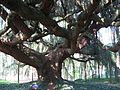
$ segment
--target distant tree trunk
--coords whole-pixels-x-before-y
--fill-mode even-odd
[[[75,65],[73,60],[72,59],[73,71],[73,79],[75,79]]]
[[[102,72],[104,72],[104,65],[102,63],[101,69],[101,78],[103,78],[103,73]]]
[[[109,70],[109,66],[107,64],[106,68],[105,73],[107,80],[108,78]]]
[[[100,79],[100,61],[98,59],[98,79]]]
[[[109,80],[111,84],[112,82],[112,63],[110,59],[109,61],[109,69],[110,77]]]
[[[68,79],[68,72],[66,67],[65,66],[65,62],[63,62],[63,68],[64,72],[62,72],[64,76],[65,79]]]
[[[87,67],[86,69],[87,62],[85,62],[84,65],[84,78],[86,81],[87,77]]]
[[[31,79],[32,77],[32,81],[34,81],[34,74],[33,70],[34,72],[33,67],[31,67],[32,73],[31,77],[32,75]]]
[[[97,78],[96,74],[97,76],[97,63],[96,59],[94,63],[95,73],[95,78]]]
[[[20,83],[20,64],[18,62],[18,83]]]
[[[114,65],[115,71],[114,70],[115,80],[117,82],[119,82],[118,72],[119,68],[117,67],[117,63],[119,63],[119,57],[120,59],[119,54],[120,53],[115,53],[115,55],[116,61]]]
[[[79,78],[83,78],[80,76],[82,75],[81,71],[82,73],[81,67],[81,63],[79,63]]]
[[[118,82],[119,82],[118,71],[118,69],[116,65],[115,67],[115,73],[114,71],[115,75],[115,81]]]
[[[90,69],[91,72],[92,70],[92,79],[93,79],[95,75],[94,70],[94,66],[91,64],[94,62],[89,61]],[[89,76],[91,74],[90,72]]]

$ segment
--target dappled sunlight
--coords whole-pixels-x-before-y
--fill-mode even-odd
[[[54,83],[50,82],[48,85],[48,89],[46,90],[56,90],[56,85],[55,87]]]
[[[58,63],[56,61],[55,66],[58,67]]]
[[[53,70],[57,70],[56,69],[52,64],[51,67]]]
[[[45,90],[120,90],[119,80],[120,76],[120,51],[119,53],[120,45],[120,16],[119,18],[120,12],[119,8],[120,4],[119,0],[0,0],[0,51],[4,53],[0,53],[0,80],[7,80],[11,82],[16,82],[13,84],[9,83],[1,84],[0,82],[0,90],[31,90],[36,89]]]

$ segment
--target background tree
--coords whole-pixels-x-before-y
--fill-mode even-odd
[[[1,51],[12,56],[17,60],[28,65],[35,67],[38,73],[39,80],[42,81],[47,84],[50,90],[54,90],[55,88],[56,81],[61,79],[61,74],[62,64],[64,60],[69,57],[75,53],[85,53],[85,49],[82,49],[86,46],[91,43],[95,43],[97,42],[103,49],[103,45],[97,40],[96,35],[97,32],[100,28],[105,27],[111,26],[118,27],[120,24],[119,19],[120,15],[119,2],[118,0],[67,0],[1,0],[0,3],[1,4],[0,11],[0,15],[2,19],[6,22],[7,22],[7,25],[4,30],[1,31],[0,36],[0,51]],[[38,43],[36,44],[42,43],[48,47],[49,48],[45,52],[41,52],[37,51],[32,48],[26,46],[26,43]],[[45,41],[44,37],[48,35],[56,37],[61,37],[61,41],[62,42],[53,44]],[[110,48],[110,50],[114,51],[118,51],[120,47],[119,44],[119,40],[118,42],[114,48]],[[96,52],[92,53],[88,53],[88,52],[85,54],[90,54],[92,55],[97,53],[98,54],[97,50]],[[62,22],[63,20],[65,25],[60,26],[60,22]],[[54,19],[58,17],[58,20]],[[87,61],[83,61],[81,62],[85,62]]]

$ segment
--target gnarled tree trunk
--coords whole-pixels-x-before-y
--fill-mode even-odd
[[[4,31],[0,33],[0,51],[1,51],[12,56],[17,60],[28,65],[32,66],[37,69],[39,80],[42,81],[48,85],[48,89],[51,90],[55,90],[55,84],[57,80],[61,78],[61,70],[63,61],[68,57],[73,54],[77,52],[89,43],[90,43],[90,39],[93,40],[92,36],[97,32],[97,30],[103,27],[111,26],[113,22],[118,23],[116,20],[119,15],[119,13],[118,13],[114,15],[111,21],[109,17],[102,16],[103,11],[107,9],[106,7],[108,6],[116,0],[109,0],[109,2],[104,5],[100,4],[104,1],[100,0],[96,1],[97,0],[92,0],[89,3],[85,1],[80,2],[80,0],[70,0],[75,2],[76,4],[71,5],[71,6],[70,10],[69,8],[65,2],[65,0],[0,0],[0,15],[5,22],[8,16],[9,16],[5,9],[3,7],[9,9],[12,14],[8,20],[8,26]],[[58,36],[64,38],[68,42],[63,42],[60,48],[59,46],[53,47],[56,49],[49,50],[46,54],[35,51],[25,46],[24,45],[24,41],[29,42],[35,42],[38,40],[40,41],[43,37],[49,35],[53,35]],[[68,25],[69,27],[64,28],[58,25],[58,21],[53,19],[53,18],[57,16],[57,17],[62,16],[64,20],[64,21],[69,23]],[[53,6],[56,1],[56,4],[59,2],[61,5],[55,5],[59,8],[58,9],[56,8],[54,16],[52,18],[49,16],[51,9]],[[119,42],[118,42],[114,51],[117,51],[120,47]],[[69,17],[73,17],[73,21],[68,22]],[[47,28],[45,29],[40,28],[41,24],[45,27]],[[58,15],[61,13],[65,13],[65,17],[64,15]],[[71,2],[68,5],[69,6],[72,2],[66,0],[67,2]],[[25,23],[29,21],[30,25]],[[58,14],[59,10],[63,11]],[[10,36],[5,35],[7,34],[11,34]],[[9,29],[10,27],[10,29],[9,33],[7,32]],[[85,2],[84,6],[81,5]],[[73,8],[77,10],[73,11]],[[97,15],[99,13],[101,16]],[[71,12],[72,10],[72,14],[70,14]],[[80,12],[78,15],[78,11]],[[117,8],[116,11],[118,11]],[[113,6],[115,5],[110,5]],[[75,14],[77,15],[72,15]],[[8,40],[5,39],[7,38]]]
[[[44,84],[48,85],[48,88],[52,88],[48,90],[55,90],[55,85],[57,82],[57,81],[61,79],[61,75],[62,63],[68,56],[69,58],[69,54],[67,50],[68,49],[62,48],[58,48],[50,51],[46,54],[43,54],[33,50],[23,45],[19,46],[14,46],[10,47],[10,45],[7,45],[3,43],[1,43],[0,46],[0,51],[1,51],[12,56],[16,59],[20,61],[21,62],[25,63],[32,66],[36,68],[38,75],[39,80],[43,82]]]
[[[62,64],[66,57],[67,58],[69,56],[68,51],[67,53],[66,49],[60,48],[59,49],[50,51],[46,56],[45,54],[45,61],[44,59],[45,63],[44,61],[42,65],[39,69],[39,67],[37,68],[36,69],[38,73],[38,77],[40,81],[43,81],[43,83],[47,84],[49,89],[50,90],[55,90],[55,85],[60,79],[61,81],[61,74]]]

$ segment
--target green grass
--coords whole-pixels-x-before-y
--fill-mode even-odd
[[[0,80],[0,84],[10,84],[12,82],[4,80]]]
[[[84,81],[86,80],[79,79],[75,81],[75,84],[74,82],[70,82],[66,83],[67,82],[59,84],[57,90],[120,90],[120,86],[108,84],[106,83],[102,83],[100,82],[105,82],[109,80],[109,79],[104,78],[100,80],[96,78],[92,79],[91,79]],[[31,85],[32,85],[33,82],[19,84],[17,83],[13,83],[9,81],[4,80],[0,80],[0,90],[29,90]],[[39,86],[39,82],[35,82],[38,83]],[[42,89],[43,90],[43,86]],[[40,85],[41,87],[41,84]]]

